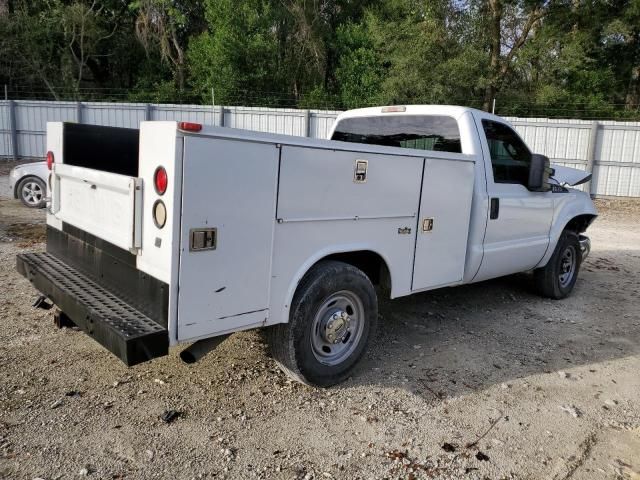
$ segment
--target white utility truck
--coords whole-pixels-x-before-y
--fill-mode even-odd
[[[588,193],[568,187],[590,179],[586,172],[560,167],[554,170],[546,157],[533,154],[505,120],[478,110],[453,106],[393,106],[355,110],[340,114],[327,141],[167,121],[142,122],[139,130],[64,123],[47,124],[47,158],[50,168],[46,252],[18,255],[17,268],[44,296],[58,306],[57,325],[75,324],[130,366],[168,353],[169,347],[186,341],[193,344],[181,353],[182,360],[194,362],[233,332],[265,326],[273,357],[289,375],[307,384],[327,386],[343,380],[362,356],[378,322],[376,291],[387,292],[391,298],[533,270],[533,282],[543,296],[559,299],[571,293],[590,242],[583,234],[597,214]]]

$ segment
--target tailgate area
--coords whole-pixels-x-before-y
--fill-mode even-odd
[[[32,253],[17,255],[17,270],[31,282],[36,288],[65,312],[77,326],[118,357],[129,367],[156,357],[167,355],[169,343],[167,329],[162,326],[120,297],[81,272],[50,253]]]

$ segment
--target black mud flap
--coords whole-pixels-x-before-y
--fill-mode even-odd
[[[17,255],[17,271],[32,282],[33,286],[54,303],[80,328],[123,361],[128,367],[168,354],[169,339],[167,329],[157,323],[140,311],[74,268],[68,265],[50,253],[32,253]]]

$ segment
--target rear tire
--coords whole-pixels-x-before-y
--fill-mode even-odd
[[[574,232],[564,230],[561,235],[556,246],[554,253],[545,267],[534,270],[534,281],[539,294],[545,297],[555,299],[563,299],[570,295],[575,285],[582,260],[582,255],[578,235]]]
[[[33,176],[31,177],[27,177],[21,180],[20,181],[17,188],[17,194],[24,206],[31,208],[43,208],[46,204],[46,187],[45,182],[38,178]]]
[[[334,385],[346,379],[365,352],[369,340],[374,334],[377,322],[377,299],[374,288],[369,279],[362,271],[351,265],[336,261],[323,261],[311,269],[300,282],[291,305],[289,323],[272,326],[265,332],[272,356],[287,375],[296,380],[308,385],[324,387]]]

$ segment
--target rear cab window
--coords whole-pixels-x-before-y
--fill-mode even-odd
[[[345,118],[338,123],[331,139],[339,141],[425,150],[461,153],[460,131],[456,120],[452,117],[440,115],[390,115],[386,116],[357,117]]]

